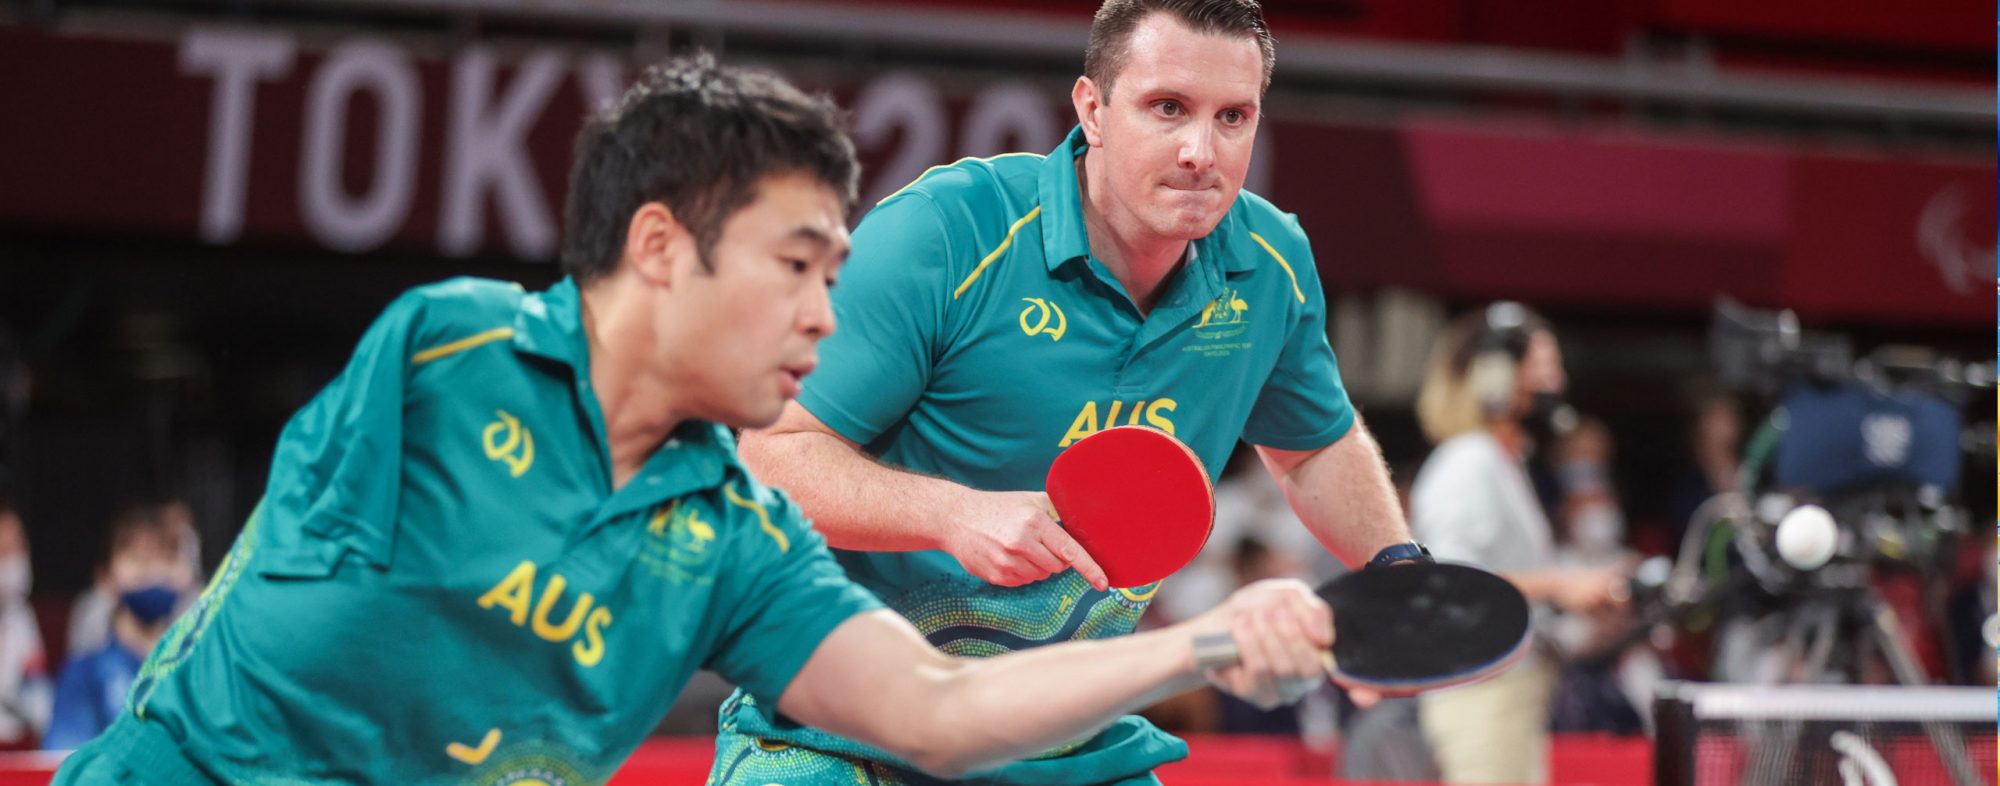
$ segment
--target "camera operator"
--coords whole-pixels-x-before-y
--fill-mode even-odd
[[[1560,425],[1574,425],[1575,414],[1561,402],[1567,383],[1556,338],[1546,320],[1518,303],[1499,302],[1452,322],[1434,346],[1417,407],[1420,424],[1437,447],[1417,475],[1411,496],[1411,527],[1439,559],[1472,563],[1501,574],[1517,585],[1533,604],[1586,614],[1615,610],[1625,602],[1628,577],[1621,567],[1564,567],[1557,558],[1552,528],[1529,480],[1525,461],[1537,444],[1550,445]],[[1546,616],[1537,612],[1537,647],[1515,668],[1486,682],[1420,697],[1420,722],[1446,782],[1546,783],[1548,779],[1548,721],[1559,668],[1542,643]]]

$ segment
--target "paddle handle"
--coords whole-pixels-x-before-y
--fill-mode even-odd
[[[1237,664],[1240,659],[1239,650],[1232,634],[1226,631],[1197,634],[1193,640],[1193,650],[1195,666],[1198,671],[1204,671],[1223,668]]]

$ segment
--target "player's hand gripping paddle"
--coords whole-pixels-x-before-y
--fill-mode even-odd
[[[1099,431],[1073,444],[1055,458],[1047,477],[1047,494],[1063,527],[1104,571],[1112,587],[1138,587],[1158,582],[1190,562],[1206,543],[1214,518],[1213,484],[1198,457],[1180,441],[1162,431],[1142,426],[1122,426]]]
[[[1365,568],[1328,581],[1316,591],[1332,607],[1335,630],[1331,679],[1346,688],[1368,688],[1389,696],[1404,696],[1480,680],[1504,670],[1527,652],[1530,618],[1526,599],[1511,583],[1492,573],[1465,564],[1417,563]],[[1238,662],[1235,640],[1228,632],[1202,634],[1195,642],[1197,666],[1204,669],[1224,667]]]

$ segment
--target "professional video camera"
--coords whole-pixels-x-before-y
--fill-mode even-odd
[[[1719,493],[1696,512],[1671,566],[1662,558],[1642,569],[1633,591],[1641,622],[1619,645],[1635,641],[1653,626],[1678,623],[1695,611],[1748,613],[1784,623],[1767,648],[1789,648],[1801,662],[1789,678],[1804,681],[1857,681],[1871,659],[1885,661],[1898,681],[1923,682],[1923,672],[1903,645],[1871,577],[1877,570],[1903,571],[1937,586],[1956,558],[1956,546],[1971,530],[1959,483],[1969,456],[1993,457],[1993,423],[1966,429],[1963,412],[1980,390],[1993,388],[1993,363],[1963,363],[1923,348],[1890,345],[1857,358],[1846,337],[1802,330],[1790,311],[1759,311],[1725,299],[1716,305],[1710,338],[1711,354],[1726,385],[1770,408],[1746,446],[1736,488]]]
[[[1960,501],[1960,474],[1968,456],[1992,457],[1994,430],[1990,424],[1967,431],[1962,412],[1976,391],[1993,387],[1993,363],[1964,363],[1920,347],[1889,345],[1856,359],[1845,337],[1801,331],[1793,313],[1752,310],[1724,298],[1715,308],[1710,349],[1725,382],[1738,390],[1773,398],[1776,404],[1747,446],[1739,491],[1753,501],[1764,500],[1761,521],[1774,529],[1795,501],[1813,501],[1825,507],[1841,527],[1838,557],[1859,561],[1888,560],[1926,569],[1951,558],[1950,542],[1968,531],[1968,516]]]

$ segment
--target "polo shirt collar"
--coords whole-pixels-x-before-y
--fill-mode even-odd
[[[732,475],[747,475],[738,462],[732,430],[718,423],[691,420],[677,426],[667,443],[648,460],[639,473],[620,495],[651,499],[664,493],[672,497],[696,489],[716,486]],[[523,353],[560,362],[571,367],[576,376],[576,384],[587,387],[589,368],[588,338],[582,326],[580,293],[574,279],[566,276],[548,289],[523,296],[515,317],[514,347]],[[602,422],[594,396],[588,397],[594,427],[601,432]]]

